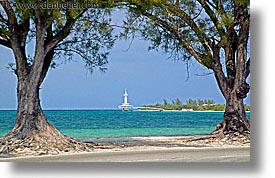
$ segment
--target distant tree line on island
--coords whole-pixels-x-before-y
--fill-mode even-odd
[[[186,102],[185,105],[179,98],[175,98],[177,99],[172,100],[170,104],[167,99],[163,99],[163,103],[162,104],[158,103],[153,105],[147,105],[143,106],[146,108],[143,108],[144,110],[152,108],[157,108],[165,110],[185,110],[204,111],[225,111],[225,104],[215,104],[214,100],[206,99],[193,99],[189,98]],[[245,105],[245,109],[246,111],[250,111],[250,106]]]

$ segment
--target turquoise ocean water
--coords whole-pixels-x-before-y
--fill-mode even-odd
[[[82,139],[113,138],[137,137],[152,136],[173,136],[184,135],[203,134],[207,134],[214,130],[217,122],[222,122],[223,112],[125,112],[118,110],[46,110],[45,113],[49,121],[62,133],[71,137]],[[16,115],[16,111],[0,110],[0,136],[3,136],[11,130],[14,124]],[[249,118],[251,113],[247,113]]]

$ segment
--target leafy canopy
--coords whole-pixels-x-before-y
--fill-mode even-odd
[[[244,19],[249,18],[250,2],[249,0],[176,0],[156,1],[152,0],[145,3],[133,1],[128,1],[128,7],[129,9],[128,18],[124,23],[126,29],[121,37],[126,39],[136,35],[141,34],[145,40],[151,41],[151,45],[148,50],[157,50],[161,49],[175,59],[188,60],[193,58],[203,65],[211,69],[212,69],[215,62],[213,60],[215,53],[213,49],[216,47],[221,50],[220,53],[224,53],[223,49],[227,46],[231,45],[235,42],[234,35],[238,36],[240,29],[240,24]]]
[[[8,48],[12,48],[12,40],[15,35],[18,40],[22,49],[33,49],[31,50],[24,50],[25,54],[25,61],[28,66],[32,65],[34,60],[35,54],[36,41],[38,29],[37,23],[39,18],[42,22],[43,26],[46,30],[44,36],[45,50],[48,54],[50,51],[54,53],[51,63],[51,67],[56,67],[56,64],[60,64],[67,60],[73,60],[73,54],[79,55],[84,61],[88,69],[92,71],[95,66],[104,71],[107,63],[107,56],[114,43],[115,38],[112,34],[113,29],[109,24],[111,20],[110,15],[111,9],[109,8],[112,3],[107,1],[70,1],[64,0],[60,1],[54,0],[49,0],[45,2],[40,0],[20,0],[15,2],[11,1],[1,1],[0,12],[0,44]],[[81,5],[80,8],[66,8],[69,6],[59,6],[51,9],[42,7],[50,7],[56,4],[68,4],[69,2],[78,4],[85,3],[90,5],[88,9]],[[13,34],[12,28],[15,28],[18,34]]]

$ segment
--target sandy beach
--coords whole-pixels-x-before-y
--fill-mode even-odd
[[[250,162],[250,147],[244,146],[246,147],[193,147],[171,148],[152,147],[148,148],[143,147],[120,150],[99,151],[88,153],[82,153],[70,154],[56,155],[34,156],[22,157],[4,158],[0,158],[0,162]]]
[[[54,154],[34,154],[37,152],[29,152],[13,155],[15,154],[0,155],[0,162],[250,162],[250,142],[240,135],[232,138],[228,137],[222,139],[218,139],[210,135],[191,135],[189,136],[155,137],[134,137],[125,139],[109,140],[99,139],[92,142],[85,142],[93,144],[93,150],[86,152],[66,152]]]
[[[239,144],[232,145],[233,142],[229,144],[225,143],[217,144],[214,138],[209,138],[197,141],[195,138],[205,138],[205,136],[185,136],[183,137],[151,137],[141,138],[143,137],[132,138],[132,140],[122,141],[124,140],[112,142],[100,140],[102,141],[95,143],[94,150],[90,152],[74,153],[65,153],[54,155],[44,155],[38,156],[28,155],[30,156],[22,155],[14,156],[10,155],[6,157],[0,156],[0,162],[250,162],[250,144]]]

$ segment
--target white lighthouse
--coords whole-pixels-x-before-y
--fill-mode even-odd
[[[128,94],[126,90],[125,91],[123,97],[124,95],[124,103],[122,104],[128,104]]]
[[[124,101],[121,106],[120,104],[119,107],[119,108],[123,110],[124,111],[131,111],[133,108],[133,106],[128,103],[128,94],[126,90],[126,88],[123,97],[124,95]]]

